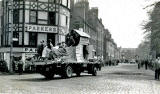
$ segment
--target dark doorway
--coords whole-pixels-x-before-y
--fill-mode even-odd
[[[47,42],[50,38],[52,41],[53,46],[55,46],[55,34],[51,33],[48,33],[47,36]]]
[[[83,45],[83,56],[86,61],[88,59],[88,55],[89,53],[88,52],[87,45]]]

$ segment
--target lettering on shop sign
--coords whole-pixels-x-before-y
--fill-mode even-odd
[[[49,26],[35,25],[27,25],[27,31],[34,32],[44,32],[57,33],[57,27],[53,26]]]
[[[36,53],[37,51],[37,49],[35,48],[24,48],[24,52],[29,52]]]

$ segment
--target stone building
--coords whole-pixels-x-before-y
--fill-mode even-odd
[[[1,43],[2,39],[1,41],[2,35],[2,27],[1,29],[2,25],[1,23],[2,21],[2,1],[0,1],[0,46],[1,48]]]
[[[71,3],[72,4],[71,7],[71,19],[70,26],[70,30],[75,29],[82,29],[81,31],[86,33],[90,35],[91,39],[90,37],[90,45],[94,46],[93,47],[94,50],[95,48],[94,53],[96,49],[96,41],[97,37],[95,28],[92,28],[94,27],[90,24],[88,22],[89,6],[89,4],[88,0],[72,0]]]
[[[128,60],[135,59],[136,59],[136,54],[137,56],[136,51],[138,49],[134,48],[122,48],[121,51],[122,59]]]
[[[116,44],[113,40],[109,31],[106,29],[105,28],[102,22],[102,19],[99,19],[98,14],[99,12],[97,7],[94,7],[90,8],[88,0],[71,0],[72,2],[72,6],[70,6],[74,9],[71,9],[71,18],[70,29],[76,29],[83,28],[83,31],[87,33],[91,36],[90,43],[94,47],[96,56],[100,56],[103,57],[104,60],[106,60],[118,58],[118,49]]]
[[[4,19],[3,23],[2,32],[3,37],[2,38],[2,47],[0,48],[1,56],[2,54],[4,60],[6,60],[8,64],[10,59],[9,60],[10,53],[9,53],[12,40],[13,40],[13,52],[14,56],[22,56],[22,60],[25,61],[26,58],[31,57],[36,53],[36,49],[37,47],[40,43],[40,41],[44,40],[46,44],[47,40],[52,39],[53,46],[54,44],[55,46],[58,42],[62,42],[65,41],[65,35],[69,32],[70,14],[70,0],[13,0],[13,15],[11,13],[11,0],[2,0],[3,4],[3,8],[4,10],[2,14]],[[13,39],[11,39],[11,18],[13,17]]]

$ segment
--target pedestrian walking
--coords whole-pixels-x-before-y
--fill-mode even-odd
[[[149,64],[148,60],[145,60],[144,64],[145,62],[145,68],[147,71],[148,67],[148,62]]]
[[[138,69],[140,69],[141,63],[139,60],[136,60],[136,62],[138,65]]]
[[[160,58],[158,57],[154,62],[155,74],[155,80],[159,80],[160,70]]]
[[[109,66],[111,66],[112,61],[110,59],[109,62]]]
[[[18,69],[19,75],[22,75],[23,71],[23,64],[22,57],[20,57],[18,64]]]

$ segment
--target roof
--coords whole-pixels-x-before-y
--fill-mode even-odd
[[[81,37],[85,37],[90,38],[90,37],[91,36],[86,33],[82,31],[74,29],[74,31],[78,33]]]

